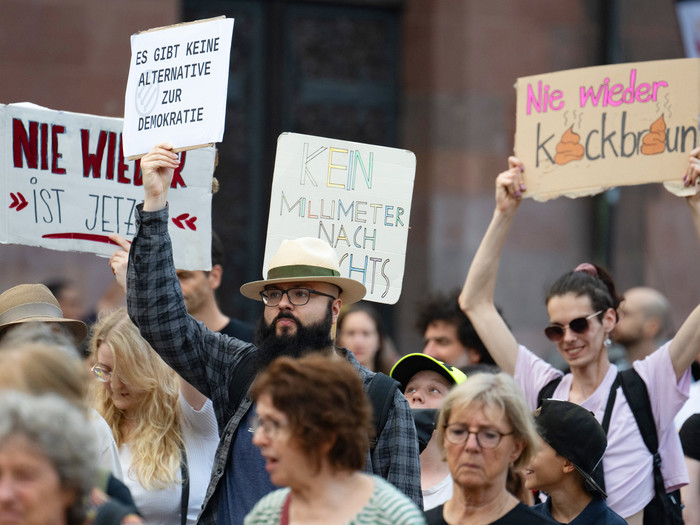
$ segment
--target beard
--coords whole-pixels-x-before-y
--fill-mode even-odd
[[[329,302],[325,317],[320,322],[306,326],[302,325],[289,311],[281,311],[268,326],[263,315],[257,323],[253,341],[258,348],[257,359],[260,368],[264,368],[273,360],[278,357],[285,356],[299,358],[312,352],[326,350],[333,347],[333,340],[331,336],[332,318],[332,303]],[[276,330],[276,324],[279,319],[290,319],[296,324],[296,331],[292,334],[277,335]]]

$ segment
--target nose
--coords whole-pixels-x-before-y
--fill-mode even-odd
[[[293,306],[289,299],[289,297],[288,290],[284,290],[281,297],[280,302],[277,307],[280,309],[286,308],[284,309],[291,309]]]
[[[421,391],[420,390],[416,390],[410,394],[409,403],[412,408],[414,404],[416,404],[420,405],[425,404],[425,397]]]
[[[479,444],[477,439],[477,435],[476,433],[472,433],[470,432],[465,442],[465,447],[474,450],[480,449]]]
[[[439,350],[437,346],[434,341],[428,341],[425,345],[423,352],[425,354],[436,359],[439,359]]]
[[[15,500],[15,496],[14,485],[11,480],[6,477],[8,476],[0,476],[0,501],[9,502]]]
[[[259,448],[263,446],[264,445],[266,436],[262,429],[262,427],[259,427],[254,430],[252,442],[255,446]]]
[[[563,338],[564,341],[573,341],[576,339],[578,335],[567,325],[567,326],[563,328],[564,333]]]

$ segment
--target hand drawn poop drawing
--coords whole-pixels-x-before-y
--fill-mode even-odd
[[[642,154],[647,155],[653,155],[661,153],[665,150],[665,138],[666,126],[663,114],[651,124],[649,133],[648,133],[643,137],[641,149]]]
[[[572,161],[581,160],[584,155],[584,147],[579,142],[581,136],[573,131],[573,126],[572,126],[565,131],[556,147],[555,163],[558,165],[563,165]]]

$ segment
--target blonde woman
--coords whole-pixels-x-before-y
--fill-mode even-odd
[[[217,425],[211,401],[178,377],[148,345],[128,317],[125,309],[120,309],[101,318],[94,327],[90,347],[96,363],[92,370],[98,381],[91,388],[95,407],[110,425],[118,446],[125,481],[147,523],[154,525],[194,524],[206,492],[218,439]]]

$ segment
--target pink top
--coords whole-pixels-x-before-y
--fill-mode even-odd
[[[623,517],[628,517],[643,509],[654,496],[652,460],[640,433],[626,399],[619,386],[613,410],[608,435],[608,446],[603,460],[608,506]],[[687,400],[691,378],[689,368],[677,382],[670,357],[669,342],[641,361],[633,362],[634,367],[646,384],[650,397],[654,418],[659,434],[659,449],[662,460],[662,472],[668,493],[689,483],[680,441],[673,423],[673,418]],[[548,382],[562,375],[559,371],[521,345],[519,350],[514,377],[524,394],[530,408],[536,408],[538,393]],[[618,370],[612,363],[602,382],[593,394],[580,405],[593,412],[598,421],[602,422],[610,389]],[[568,400],[573,375],[566,374],[551,397],[555,399]]]

